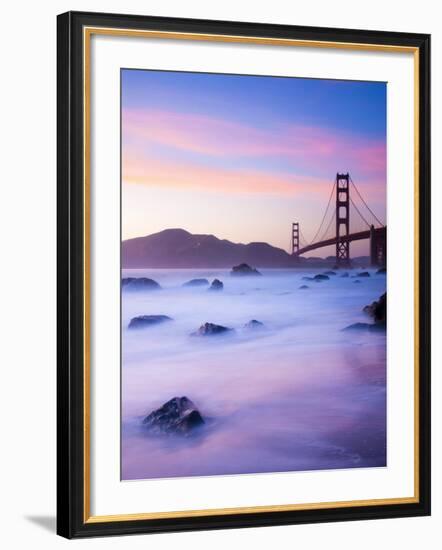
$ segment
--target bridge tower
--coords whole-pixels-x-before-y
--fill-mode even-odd
[[[292,225],[292,255],[294,255],[298,253],[300,247],[299,240],[299,223],[297,222],[293,222]]]
[[[347,266],[350,262],[350,244],[347,236],[350,234],[350,202],[349,173],[345,174],[336,173],[336,262],[338,266]]]
[[[374,225],[371,225],[370,230],[370,262],[372,266],[384,267],[386,266],[387,246],[387,242],[386,227],[375,229]]]

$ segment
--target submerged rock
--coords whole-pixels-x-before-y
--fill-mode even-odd
[[[373,318],[375,324],[385,324],[387,317],[386,297],[386,293],[383,293],[377,301],[372,302],[372,304],[368,305],[363,308],[363,311]]]
[[[321,282],[327,280],[328,280],[331,278],[327,275],[322,274],[318,274],[313,277],[313,280],[317,282]]]
[[[342,330],[357,330],[380,331],[385,331],[386,327],[387,310],[386,309],[386,293],[384,293],[379,299],[371,304],[364,307],[363,311],[373,318],[373,323],[355,323],[346,327]]]
[[[152,279],[143,277],[137,278],[129,277],[122,279],[122,289],[125,290],[136,291],[153,290],[157,290],[161,289],[161,285]]]
[[[325,275],[332,276],[336,275],[336,272],[331,270],[327,270],[329,271],[325,271],[324,274]]]
[[[157,434],[173,435],[174,434],[188,436],[198,428],[204,425],[205,422],[200,412],[191,400],[184,396],[182,397],[175,397],[164,404],[158,409],[153,411],[143,419],[143,424],[151,432]]]
[[[224,286],[222,282],[220,280],[216,279],[215,278],[212,282],[212,283],[208,290],[211,291],[219,291],[223,290]]]
[[[186,282],[181,286],[186,287],[194,287],[207,286],[209,285],[209,281],[207,279],[203,278],[197,278]]]
[[[352,282],[356,283],[360,283],[362,282],[358,279],[357,279]]]
[[[261,322],[257,320],[253,319],[254,320],[251,320],[244,325],[244,328],[250,329],[254,329],[263,328],[264,326],[265,325]]]
[[[349,273],[347,272],[345,272],[341,274],[340,277],[344,278],[348,278],[349,277]]]
[[[375,324],[365,323],[357,322],[359,323],[355,323],[348,326],[343,329],[345,331],[349,330],[354,331],[375,331],[384,330],[382,329],[384,328],[379,325]]]
[[[349,325],[342,330],[369,330],[369,329],[371,325],[367,323],[363,323],[360,322]]]
[[[206,322],[206,323],[200,326],[198,330],[192,333],[192,336],[214,336],[224,334],[231,332],[234,332],[234,329],[220,325],[215,324]]]
[[[356,274],[357,277],[370,277],[370,273],[366,271],[364,271]]]
[[[304,277],[303,275],[302,280],[308,281],[312,281],[314,280],[313,277],[305,276]]]
[[[309,289],[310,287],[306,285],[302,285],[298,288],[301,289]]]
[[[260,275],[262,275],[257,269],[253,268],[247,264],[246,263],[242,263],[238,265],[233,267],[231,273],[232,276],[254,275],[262,276]]]
[[[376,274],[386,274],[386,267],[383,267],[379,268],[376,272]]]
[[[143,315],[132,318],[128,326],[129,329],[138,329],[145,328],[163,323],[163,322],[172,321],[172,318],[165,315]]]

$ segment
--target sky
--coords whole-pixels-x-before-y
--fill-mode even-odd
[[[243,243],[261,241],[290,250],[291,222],[298,221],[306,242],[314,237],[326,207],[337,172],[348,172],[371,208],[383,223],[386,216],[386,83],[261,76],[231,75],[124,69],[121,73],[122,143],[122,239],[147,235],[169,228],[182,228],[192,233],[213,234],[220,238]],[[352,255],[368,254],[368,242],[352,243]],[[363,229],[363,222],[352,212],[352,229]],[[329,248],[309,254],[319,256],[334,253]],[[369,221],[369,214],[358,201],[357,206]]]

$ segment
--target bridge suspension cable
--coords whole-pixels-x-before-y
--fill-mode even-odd
[[[304,247],[308,245],[308,241],[305,238],[302,232],[301,228],[299,229],[300,237],[300,244],[304,245],[302,246]]]
[[[309,248],[314,244],[313,248],[317,248],[324,241],[328,241],[336,236],[330,235],[329,232],[333,222],[337,221],[338,212],[336,207],[331,211],[332,200],[335,194],[337,183],[337,178],[333,184],[330,195],[328,199],[327,205],[318,228],[312,240],[308,241],[303,234],[299,226],[298,243],[299,249]],[[385,226],[368,205],[352,178],[348,175],[348,181],[365,207],[372,217],[368,216],[366,211],[363,214],[363,208],[357,205],[355,201],[349,193],[348,198],[350,203],[359,216],[360,221],[362,221],[362,227],[359,222],[359,227],[353,227],[351,233],[356,235],[366,231],[365,226],[369,229],[374,225],[373,221],[374,219],[380,228],[385,228]],[[331,213],[331,217],[327,223],[329,213]],[[357,240],[361,238],[357,236]],[[349,221],[347,216],[347,223]],[[317,237],[321,234],[320,238]]]
[[[318,230],[317,230],[315,235],[312,240],[308,243],[309,245],[314,243],[315,242],[317,237],[320,232],[325,220],[327,214],[329,209],[336,185],[336,181],[335,181],[328,201],[327,206],[320,224]]]
[[[327,226],[327,227],[319,240],[319,242],[325,240],[327,239],[325,239],[330,228],[333,222],[334,220],[335,222],[336,211],[336,207],[333,213]]]
[[[368,205],[359,191],[356,185],[350,175],[350,180],[353,187],[360,198],[367,209],[382,228],[384,225],[374,213]],[[360,215],[362,216],[352,201],[353,204]],[[364,219],[363,217],[364,221],[367,221]]]
[[[365,223],[370,229],[371,225],[366,219],[360,211],[356,205],[351,197],[350,196],[350,201],[352,205],[355,209],[361,218]]]

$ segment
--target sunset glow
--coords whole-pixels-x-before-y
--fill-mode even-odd
[[[122,70],[122,205],[123,239],[150,234],[171,227],[180,227],[192,233],[208,233],[237,242],[264,241],[287,250],[289,246],[289,232],[292,221],[299,221],[306,239],[313,237],[328,199],[336,172],[349,172],[380,219],[385,221],[386,151],[386,85],[382,83],[355,82],[150,71]],[[354,243],[354,252],[366,253],[366,242]]]

